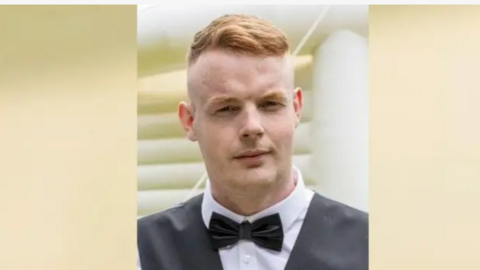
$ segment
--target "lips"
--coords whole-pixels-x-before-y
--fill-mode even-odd
[[[255,150],[251,151],[246,151],[234,157],[237,159],[253,158],[261,156],[269,153],[269,151],[263,150]]]

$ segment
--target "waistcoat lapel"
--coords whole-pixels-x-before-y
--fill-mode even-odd
[[[138,223],[139,228],[138,233],[138,247],[140,252],[141,270],[223,270],[222,264],[218,251],[213,249],[207,229],[204,224],[201,215],[201,204],[203,196],[194,197],[191,201],[158,215],[157,217],[153,216]]]
[[[196,218],[192,224],[191,229],[187,232],[186,239],[191,239],[193,240],[182,244],[183,256],[188,259],[188,262],[182,270],[193,270],[191,269],[200,270],[223,270],[219,252],[212,247],[210,237],[201,216],[201,211],[198,209]]]
[[[368,270],[368,239],[366,234],[368,233],[368,223],[363,219],[365,216],[356,210],[339,204],[315,193],[310,205],[303,225],[286,266],[284,270]]]

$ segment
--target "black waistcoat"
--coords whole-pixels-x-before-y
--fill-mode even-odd
[[[368,270],[368,214],[329,199],[315,193],[308,210],[305,220],[286,266],[284,270]],[[202,194],[174,208],[139,219],[137,232],[140,261],[142,270],[223,270],[219,253],[212,248],[207,230],[201,215]]]

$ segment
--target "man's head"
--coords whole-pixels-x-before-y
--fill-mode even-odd
[[[210,179],[213,184],[229,189],[238,189],[253,188],[271,184],[289,177],[293,153],[295,129],[301,117],[302,101],[302,93],[300,89],[294,89],[294,62],[289,53],[289,44],[284,33],[266,21],[252,16],[240,15],[227,15],[217,19],[196,34],[188,55],[188,91],[190,103],[182,102],[179,107],[179,116],[189,139],[193,141],[198,141]]]

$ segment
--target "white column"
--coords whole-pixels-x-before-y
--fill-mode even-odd
[[[317,48],[314,54],[313,84],[314,114],[312,131],[313,141],[313,151],[312,168],[316,177],[317,191],[325,196],[362,210],[368,211],[368,125],[368,44],[367,39],[349,31],[341,30],[330,35],[326,41]]]

